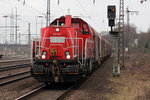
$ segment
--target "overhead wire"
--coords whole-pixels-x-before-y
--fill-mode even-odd
[[[23,3],[25,2],[17,1],[20,3],[24,4],[24,6],[26,6],[39,13],[41,13],[41,14],[46,16],[46,14],[41,12],[41,11],[38,10],[26,4]]]

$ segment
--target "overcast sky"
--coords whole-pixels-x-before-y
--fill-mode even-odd
[[[68,9],[70,9],[70,11],[69,13],[73,16],[79,16],[89,23],[89,24],[99,32],[104,31],[108,31],[111,29],[108,27],[107,10],[107,5],[116,5],[117,9],[117,18],[119,14],[119,0],[95,0],[95,4],[93,4],[93,0],[60,0],[59,6],[58,4],[58,0],[51,0],[51,21],[60,16],[68,14]],[[46,4],[47,0],[26,0],[25,5],[23,5],[21,2],[25,0],[20,0],[20,2],[17,1],[19,0],[0,0],[0,19],[1,21],[0,26],[5,26],[5,22],[6,20],[2,17],[5,15],[11,15],[12,9],[13,7],[13,13],[15,14],[16,7],[17,7],[19,18],[18,25],[20,26],[19,31],[22,34],[27,33],[27,26],[30,21],[31,24],[31,34],[36,33],[36,27],[35,29],[36,21],[36,16],[41,16],[41,15],[45,16],[41,13],[46,13]],[[130,13],[130,23],[135,25],[136,27],[137,25],[137,30],[138,32],[142,31],[146,32],[147,30],[150,26],[150,1],[145,2],[142,4],[141,5],[140,0],[125,0],[125,12],[127,7],[128,6],[130,10],[134,10],[139,11],[139,14],[137,15],[135,14],[131,15]],[[4,36],[5,30],[1,28],[0,31],[1,40],[0,42],[2,42],[2,38],[5,38],[5,34]],[[38,33],[39,35],[41,25],[40,22],[41,22],[41,18],[37,18],[38,24]],[[8,18],[7,23],[9,26],[10,24],[10,18]],[[9,37],[10,31],[8,31],[7,34],[8,36],[6,37]],[[125,23],[126,21],[126,12],[125,14]],[[44,24],[43,27],[45,24],[45,20],[43,17]]]

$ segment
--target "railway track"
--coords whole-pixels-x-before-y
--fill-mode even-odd
[[[43,85],[39,87],[21,96],[13,100],[25,100],[32,97],[34,95],[38,93],[43,91],[46,86],[47,85]]]
[[[11,83],[21,80],[25,79],[26,78],[31,77],[29,67],[30,67],[30,63],[25,63],[27,64],[21,64],[10,66],[11,65],[4,67],[0,67],[0,86],[1,86]]]
[[[13,66],[21,64],[25,64],[30,63],[30,59],[21,59],[19,60],[3,60],[1,61],[0,59],[0,68],[4,67]]]
[[[63,86],[62,85],[63,89],[58,87],[57,85],[55,86],[51,86],[47,89],[47,86],[44,85],[36,89],[21,96],[15,99],[16,100],[26,100],[30,99],[31,100],[36,100],[34,99],[38,100],[42,100],[40,99],[44,98],[44,100],[62,100],[68,96],[72,94],[71,93],[75,90],[79,89],[81,85],[85,82],[86,82],[87,79],[91,76],[94,71],[92,72],[88,75],[85,77],[81,79],[77,82],[68,87],[68,84],[67,86]],[[51,87],[55,87],[53,88]],[[56,86],[57,88],[55,88]]]
[[[85,77],[76,83],[70,88],[69,88],[65,91],[59,96],[58,96],[56,100],[62,100],[69,95],[71,95],[71,93],[75,90],[79,89],[82,84],[89,78],[87,77],[90,77],[90,75],[86,77]]]
[[[39,100],[41,99],[39,98],[44,98],[46,100],[55,100],[65,93],[70,90],[69,86],[68,88],[64,88],[62,84],[61,88],[60,86],[55,85],[57,86],[52,86],[54,85],[47,87],[49,86],[43,85],[42,86],[38,88],[23,95],[15,99],[16,100],[26,100],[30,99],[31,100],[36,100],[34,99]],[[59,89],[57,88],[59,87]],[[46,95],[48,96],[45,96]]]
[[[24,71],[26,72],[22,72],[15,74],[13,74],[5,76],[0,77],[0,86],[1,86],[14,82],[25,79],[26,78],[31,77],[30,72],[31,71]]]
[[[40,99],[44,98],[44,100],[62,100],[67,96],[71,94],[74,90],[79,88],[87,79],[87,77],[82,79],[76,83],[72,84],[67,84],[65,85],[61,84],[61,86],[58,86],[54,84],[53,84],[49,86],[44,85],[38,88],[23,95],[15,99],[16,100],[26,100],[30,99],[31,100],[36,100],[34,99],[38,100],[42,100]]]
[[[18,60],[4,60],[0,61],[0,64],[14,62],[12,63],[16,62],[29,61],[31,60],[29,59],[22,59]]]
[[[30,66],[29,62],[28,64],[21,64],[12,66],[4,67],[0,68],[0,72],[5,71],[11,70],[14,69],[22,68],[29,67]]]

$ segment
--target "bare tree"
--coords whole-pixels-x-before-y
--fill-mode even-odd
[[[140,33],[138,38],[139,40],[138,39],[139,44],[139,48],[145,48],[150,49],[150,26],[145,34],[145,32],[142,32]]]
[[[134,42],[137,37],[138,37],[136,29],[137,29],[136,26],[132,25],[128,26],[126,25],[124,26],[125,30],[124,32],[125,34],[124,33],[125,39],[125,47],[129,47],[130,48],[134,46]]]

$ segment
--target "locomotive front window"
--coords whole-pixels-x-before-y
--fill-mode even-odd
[[[72,25],[72,27],[76,27],[79,28],[80,27],[80,23],[77,22],[73,22]]]
[[[82,33],[83,34],[89,34],[88,28],[86,24],[83,24]]]
[[[62,26],[66,23],[63,21],[57,21],[59,22],[55,22],[50,25],[54,26]]]

